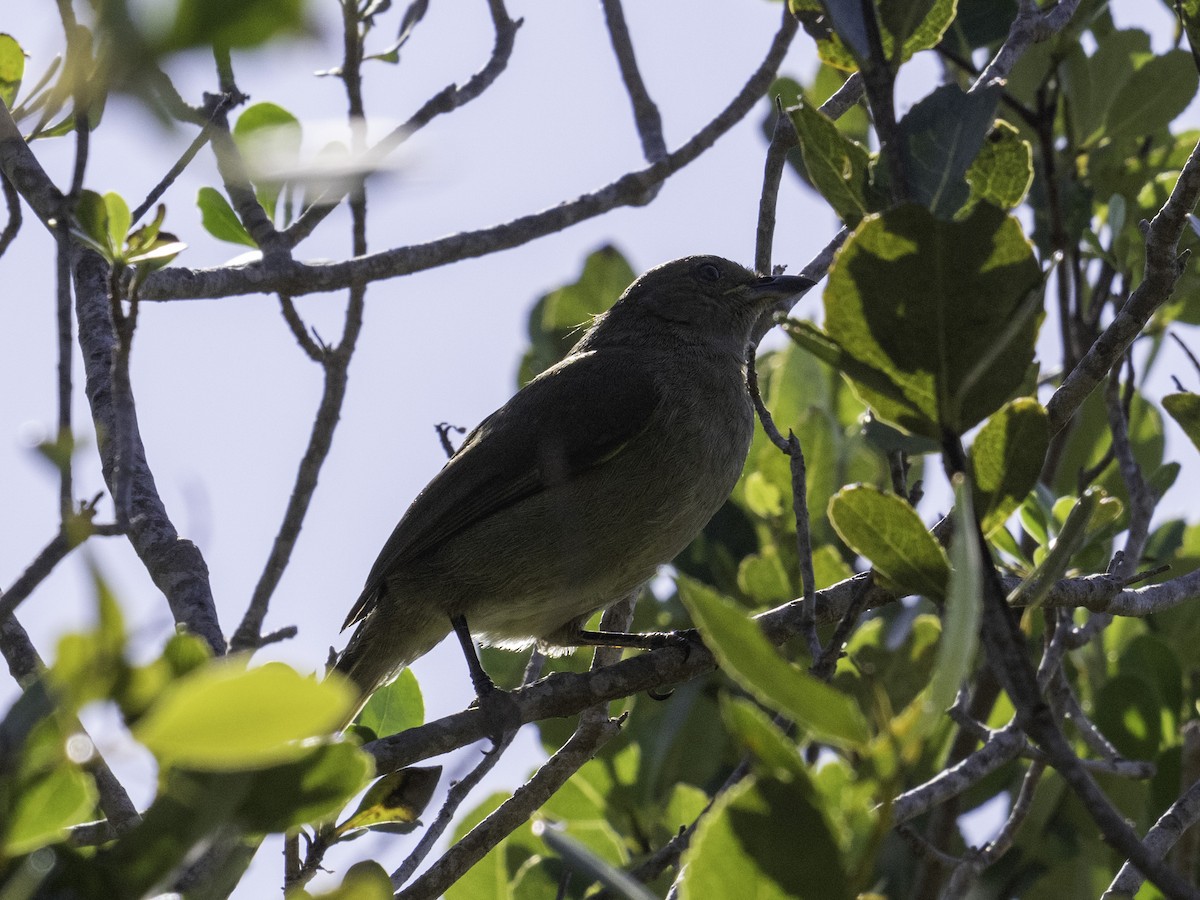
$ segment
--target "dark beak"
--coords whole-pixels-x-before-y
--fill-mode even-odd
[[[766,296],[777,297],[781,299],[802,295],[817,282],[803,276],[787,275],[778,275],[776,276],[766,276],[758,279],[750,285],[751,290]]]
[[[753,342],[755,346],[772,326],[774,313],[787,311],[810,289],[817,283],[813,280],[803,276],[776,275],[759,278],[749,286],[750,293],[763,303],[763,312],[753,330]]]

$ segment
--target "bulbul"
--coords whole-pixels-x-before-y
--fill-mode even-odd
[[[583,645],[648,646],[639,636],[582,631],[591,615],[635,591],[693,540],[728,497],[742,472],[753,433],[754,415],[746,384],[747,357],[773,310],[814,284],[801,276],[764,277],[717,256],[692,256],[665,263],[638,278],[608,312],[600,316],[561,362],[539,375],[474,430],[440,472],[415,499],[386,542],[344,624],[357,627],[335,666],[360,689],[362,701],[454,630],[462,644],[477,693],[482,696],[493,687],[477,658],[473,639],[514,650],[536,642],[549,652]]]

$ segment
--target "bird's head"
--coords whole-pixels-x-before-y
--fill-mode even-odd
[[[701,342],[731,347],[740,354],[752,340],[757,340],[766,329],[760,323],[776,309],[787,308],[787,301],[805,292],[815,283],[804,276],[761,276],[738,264],[717,256],[704,255],[680,258],[651,269],[636,280],[609,311],[597,322],[595,338],[625,339],[632,335],[667,332],[689,342]]]

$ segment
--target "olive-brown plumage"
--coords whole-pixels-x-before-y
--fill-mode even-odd
[[[415,499],[387,541],[343,627],[358,626],[335,666],[367,695],[446,637],[458,616],[482,642],[515,648],[537,641],[550,648],[575,646],[582,622],[643,584],[695,537],[730,494],[741,472],[753,432],[753,412],[745,384],[745,362],[756,324],[772,308],[812,286],[802,277],[762,277],[717,256],[677,259],[647,272],[587,331],[565,359],[537,377],[477,427],[441,471]]]

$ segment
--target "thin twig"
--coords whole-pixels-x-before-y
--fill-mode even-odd
[[[150,191],[142,202],[131,214],[131,227],[137,223],[158,201],[191,163],[195,157],[211,139],[212,121],[218,115],[224,115],[232,105],[241,100],[243,95],[231,93],[223,93],[208,98],[211,109],[206,122],[191,143],[163,177]]]
[[[620,732],[620,722],[605,718],[600,721],[583,721],[568,740],[524,785],[453,846],[423,874],[396,895],[404,900],[422,900],[439,896],[464,873],[539,808],[585,763],[606,743]]]
[[[1183,340],[1175,331],[1171,330],[1167,333],[1177,344],[1192,364],[1197,373],[1200,374],[1200,361]]]
[[[1003,44],[973,84],[971,91],[981,90],[992,84],[1005,80],[1016,63],[1032,43],[1045,40],[1064,28],[1074,14],[1080,0],[1061,0],[1043,11],[1034,0],[1018,0],[1018,13]]]
[[[281,294],[283,314],[297,339],[310,355],[316,351],[324,370],[324,387],[321,400],[280,528],[242,620],[231,639],[231,646],[237,649],[254,649],[262,645],[262,629],[272,596],[289,562],[317,485],[319,474],[328,455],[346,394],[349,366],[361,332],[366,290],[365,282],[355,282],[350,286],[341,340],[337,346],[324,353],[310,341],[290,298]],[[362,40],[356,4],[343,3],[344,55],[341,76],[346,88],[348,119],[353,138],[353,152],[360,152],[364,138],[365,117],[361,82]],[[359,258],[366,253],[366,203],[363,185],[360,181],[350,195],[352,255]]]
[[[8,178],[0,173],[0,190],[4,195],[8,216],[4,229],[0,233],[0,257],[6,251],[18,234],[22,223],[22,215],[19,194]]]
[[[797,135],[791,120],[783,110],[780,100],[775,97],[776,122],[764,161],[763,184],[760,199],[756,233],[755,270],[764,275],[772,274],[771,268],[778,196],[780,185],[788,151],[797,144]]]
[[[1026,772],[1010,813],[1000,831],[983,849],[970,853],[955,870],[942,896],[952,898],[965,897],[971,884],[985,868],[993,864],[1011,848],[1017,832],[1028,816],[1031,808],[1035,790],[1045,770],[1045,763],[1033,761]]]
[[[1142,841],[1149,855],[1156,860],[1161,860],[1187,830],[1200,820],[1200,782],[1196,782],[1171,805],[1159,818]],[[1145,876],[1136,865],[1126,861],[1106,892],[1102,895],[1101,900],[1115,900],[1136,894],[1145,880]]]
[[[65,529],[51,539],[25,570],[0,598],[0,622],[11,616],[16,609],[68,554],[72,545],[67,541]]]
[[[767,436],[780,451],[789,457],[792,480],[792,495],[799,569],[801,577],[804,614],[800,626],[814,665],[823,656],[821,643],[817,634],[815,615],[815,578],[812,559],[811,537],[806,492],[806,468],[800,441],[790,429],[787,439],[782,437],[760,394],[754,358],[752,354],[747,361],[747,385],[753,403]]]
[[[1187,222],[1187,215],[1195,206],[1200,194],[1200,143],[1187,160],[1167,200],[1145,229],[1146,263],[1143,279],[1113,319],[1047,403],[1051,434],[1062,430],[1081,404],[1124,354],[1154,313],[1170,296],[1186,262],[1187,254],[1178,254],[1178,244]]]
[[[632,43],[620,0],[601,0],[607,28],[623,81],[632,106],[636,127],[641,141],[644,159],[653,164],[667,155],[663,131],[661,116],[645,85],[638,67]]]
[[[427,101],[404,123],[396,128],[371,148],[364,156],[364,171],[370,171],[383,163],[386,158],[414,134],[440,115],[450,113],[475,99],[491,86],[506,68],[513,50],[516,33],[522,23],[521,19],[513,20],[509,16],[503,0],[487,0],[494,30],[494,44],[488,62],[461,87],[451,83]],[[293,248],[307,237],[330,213],[346,195],[347,191],[343,185],[323,192],[283,233]]]
[[[1175,872],[1151,855],[1084,766],[1062,734],[1052,712],[1039,692],[1036,676],[1027,656],[1024,638],[1006,603],[1006,593],[991,559],[986,537],[976,521],[975,533],[982,557],[990,563],[984,567],[984,606],[982,642],[992,669],[1012,700],[1018,725],[1046,754],[1049,761],[1083,804],[1107,844],[1130,859],[1170,898],[1192,898],[1200,895]],[[943,459],[948,477],[965,472],[967,458],[957,435],[947,434],[943,443]]]
[[[518,246],[625,205],[636,205],[653,186],[690,164],[755,107],[772,80],[799,26],[785,8],[782,23],[762,63],[730,103],[682,146],[657,163],[621,177],[602,188],[573,200],[493,227],[458,234],[422,244],[382,251],[359,258],[331,263],[303,263],[290,260],[264,260],[243,266],[196,270],[171,265],[150,275],[142,286],[141,299],[221,298],[270,291],[297,295],[341,289],[355,283],[397,277]],[[0,120],[0,168],[17,170],[18,151],[8,152]]]

